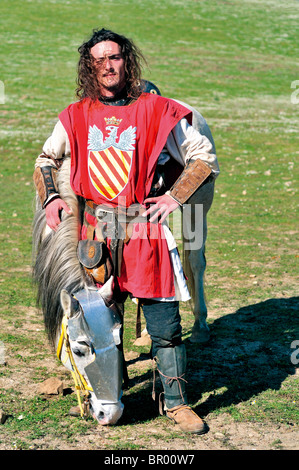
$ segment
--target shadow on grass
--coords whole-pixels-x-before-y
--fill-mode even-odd
[[[124,390],[123,402],[125,406],[125,410],[122,418],[119,424],[133,424],[137,422],[143,422],[156,417],[158,407],[157,407],[152,398],[153,380],[153,370],[149,370],[140,374],[136,374],[128,380],[128,383]],[[150,352],[147,354],[142,352],[138,358],[127,361],[127,366],[143,361],[146,361],[151,358]],[[135,390],[132,390],[134,386]]]
[[[294,351],[291,346],[292,342],[299,339],[299,297],[271,299],[241,308],[235,312],[217,319],[210,325],[211,333],[211,341],[202,347],[186,341],[188,361],[188,367],[186,376],[188,383],[187,387],[190,406],[197,404],[204,394],[211,393],[204,402],[194,408],[197,413],[203,417],[216,410],[243,402],[268,389],[279,390],[287,376],[295,373],[296,365],[292,363],[291,356]],[[151,396],[152,388],[152,372],[147,372],[134,378],[131,384],[141,383],[140,389],[132,393],[128,392],[124,397],[125,411],[121,424],[131,424],[152,419],[158,416],[158,404],[154,403]],[[160,379],[156,386],[157,396],[161,389]],[[141,360],[149,357],[142,355]]]
[[[238,309],[235,313],[229,314],[215,320],[211,327],[211,341],[205,346],[200,349],[188,342],[187,347],[189,362],[188,378],[189,384],[189,399],[191,403],[198,401],[203,393],[211,392],[206,401],[197,407],[198,413],[204,416],[220,408],[238,404],[268,389],[279,390],[287,376],[295,373],[296,365],[292,363],[291,357],[294,352],[291,345],[294,340],[299,340],[299,297],[272,299]]]

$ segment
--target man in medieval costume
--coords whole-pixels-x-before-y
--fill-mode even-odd
[[[55,181],[55,175],[65,159],[70,158],[70,186],[81,202],[80,227],[79,240],[104,240],[108,249],[114,276],[115,296],[123,301],[129,295],[140,303],[146,320],[146,327],[152,341],[152,355],[156,362],[164,389],[164,408],[166,415],[177,423],[183,431],[201,434],[207,431],[206,423],[188,406],[185,386],[186,358],[185,346],[182,341],[182,331],[179,310],[179,302],[190,298],[177,249],[172,235],[165,222],[168,215],[188,201],[189,197],[210,178],[215,178],[219,171],[217,160],[209,140],[191,126],[192,113],[183,105],[161,96],[158,89],[149,82],[141,80],[141,68],[142,54],[132,41],[111,31],[103,29],[94,31],[90,39],[79,48],[78,83],[77,95],[79,100],[62,111],[53,132],[44,145],[42,154],[37,157],[34,178],[42,206],[45,210],[48,227],[55,232],[59,227],[62,212],[71,213],[71,209],[60,196]],[[108,210],[104,214],[116,213],[122,207],[125,212],[138,207],[138,221],[130,232],[105,233],[105,223],[100,227],[96,215],[99,207]],[[90,272],[98,286],[103,282],[96,278],[95,272]],[[175,177],[174,168],[180,168]]]

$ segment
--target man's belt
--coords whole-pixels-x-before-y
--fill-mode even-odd
[[[128,207],[118,206],[114,207],[101,204],[99,205],[90,200],[86,200],[86,204],[85,208],[86,212],[95,217],[100,221],[107,222],[109,223],[109,217],[112,223],[115,219],[121,223],[129,223],[133,222],[140,223],[144,223],[148,220],[141,215],[146,211],[146,208],[140,204],[136,203]]]
[[[132,235],[134,223],[146,223],[147,219],[142,216],[146,209],[145,207],[140,204],[134,204],[128,207],[117,206],[113,207],[102,204],[98,205],[91,200],[86,200],[85,205],[85,212],[97,218],[97,225],[96,229],[86,222],[86,216],[85,221],[87,228],[87,236],[92,230],[96,230],[95,232],[98,240],[104,241],[107,237],[111,239],[110,244],[110,248],[113,266],[114,266],[114,273],[119,277],[121,273],[121,268],[123,245],[128,242]]]

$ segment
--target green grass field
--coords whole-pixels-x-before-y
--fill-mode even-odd
[[[241,429],[272,429],[274,438],[268,442],[252,437],[252,445],[270,449],[291,448],[298,437],[298,373],[296,367],[299,357],[294,348],[294,341],[299,341],[298,320],[298,160],[299,102],[298,39],[299,2],[272,0],[201,0],[147,0],[97,1],[14,0],[1,5],[0,116],[1,193],[0,216],[0,352],[4,350],[6,360],[0,359],[0,407],[10,416],[0,427],[0,449],[57,448],[138,449],[202,449],[243,449],[246,441],[226,431],[234,423]],[[93,28],[106,27],[131,37],[142,50],[148,62],[143,76],[159,86],[163,95],[182,100],[196,107],[208,121],[215,140],[221,172],[217,182],[214,204],[209,216],[207,289],[212,340],[205,348],[188,345],[190,403],[210,424],[211,431],[203,438],[185,437],[170,427],[166,418],[159,418],[151,402],[151,369],[146,360],[148,348],[134,347],[135,309],[128,304],[126,314],[125,350],[140,358],[140,363],[132,361],[129,369],[131,388],[123,393],[127,411],[119,428],[99,430],[92,420],[82,421],[67,416],[68,408],[76,402],[74,394],[47,400],[35,394],[35,385],[53,375],[60,376],[71,388],[72,380],[51,354],[46,341],[41,318],[35,307],[35,292],[31,282],[31,228],[34,206],[33,170],[36,157],[53,128],[59,112],[75,99],[77,50]],[[191,310],[185,305],[181,310],[185,339],[189,336],[193,321]],[[220,420],[224,438],[216,436]],[[279,437],[273,432],[279,428]]]

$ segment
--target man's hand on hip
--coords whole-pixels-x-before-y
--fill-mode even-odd
[[[73,212],[72,211],[68,206],[62,199],[58,198],[56,198],[49,202],[45,208],[47,224],[52,230],[57,231],[58,225],[60,224],[61,220],[60,214],[63,209],[67,214],[71,214]]]

